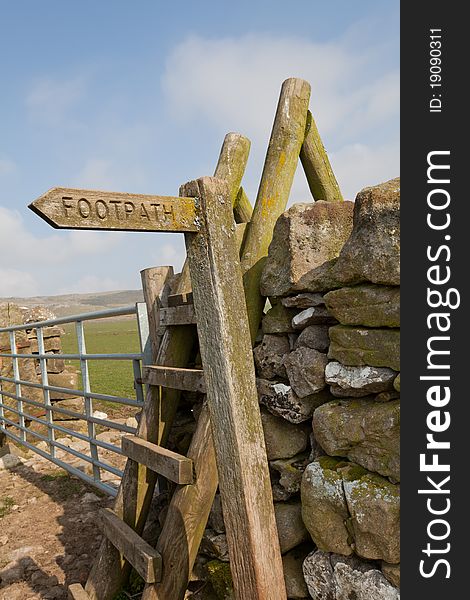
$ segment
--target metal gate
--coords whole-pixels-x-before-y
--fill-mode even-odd
[[[147,359],[150,351],[147,312],[144,302],[131,306],[0,328],[0,332],[9,336],[9,352],[0,352],[0,363],[8,364],[10,372],[5,376],[0,369],[0,432],[9,438],[112,496],[117,494],[117,484],[110,481],[110,477],[120,480],[125,459],[120,446],[100,438],[97,429],[134,434],[137,428],[122,422],[117,422],[96,414],[93,404],[103,402],[131,407],[129,417],[139,412],[144,402],[144,392],[141,380],[142,361]],[[114,318],[120,316],[133,316],[137,324],[141,351],[137,353],[111,353],[87,354],[86,346],[85,323],[93,320]],[[89,369],[90,361],[130,361],[132,365],[134,398],[93,392]],[[78,362],[81,382],[80,389],[72,389],[49,385],[47,361],[55,358]],[[46,353],[44,332],[46,328],[74,323],[78,353],[60,354]],[[18,333],[36,331],[38,352],[22,353],[17,343]],[[52,392],[66,394],[72,398],[82,399],[82,410],[73,410],[61,407],[59,402],[50,401]],[[21,378],[21,368],[27,358],[37,366],[38,381],[29,381]],[[77,431],[55,418],[54,414],[85,422],[85,431]],[[82,470],[70,463],[77,457],[91,467]],[[65,443],[69,438],[82,441],[81,448],[70,447]],[[38,423],[46,428],[46,433],[41,433],[28,426],[32,423]],[[27,397],[34,388],[40,390],[40,400]],[[43,415],[32,414],[33,409],[39,410]],[[44,442],[39,448],[33,441]]]

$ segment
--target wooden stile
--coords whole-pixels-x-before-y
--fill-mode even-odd
[[[133,461],[128,461],[116,502],[115,509],[118,515],[123,512],[122,498],[124,491],[131,499],[126,504],[126,522],[135,521],[137,531],[142,531],[149,508],[156,480],[155,474]],[[101,545],[86,585],[86,590],[91,600],[111,600],[122,587],[129,575],[129,565],[121,559],[119,552],[105,539]],[[149,439],[162,446],[166,444],[176,412],[180,393],[180,390],[151,386],[152,400],[148,408],[146,400],[137,434],[142,438]],[[168,327],[163,336],[157,341],[158,353],[153,362],[161,365],[177,367],[185,367],[188,363],[193,346],[197,338],[196,328],[192,326]],[[230,183],[234,199],[239,188],[248,156],[249,142],[246,138],[229,134],[224,141],[215,173],[215,175],[222,175],[228,171],[224,163],[236,159],[241,163],[237,169],[231,169],[232,179]],[[193,458],[196,474],[200,472],[207,483],[215,471],[215,490],[211,481],[208,490],[200,491],[198,482],[183,489],[192,490],[196,495],[200,492],[209,503],[206,517],[203,509],[202,522],[195,527],[196,531],[202,528],[201,537],[205,526],[217,484],[217,478],[213,453],[213,448],[210,444],[204,448],[197,445],[188,456]],[[186,262],[172,296],[178,296],[192,293],[188,266]],[[184,556],[179,554],[177,572],[182,579],[188,568],[184,563]],[[235,151],[237,143],[242,145],[243,151]],[[149,303],[146,297],[147,307],[153,306],[153,302]],[[201,539],[195,547],[196,554]],[[143,286],[147,280],[143,275]],[[195,435],[196,441],[201,437]]]
[[[160,312],[160,327],[187,325],[196,324],[196,317],[193,305],[191,304],[183,304],[185,305],[162,308]]]

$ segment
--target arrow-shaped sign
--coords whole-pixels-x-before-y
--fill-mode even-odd
[[[200,229],[197,207],[197,202],[195,198],[159,196],[64,188],[57,187],[50,190],[29,205],[29,208],[55,228],[130,231],[196,232]]]

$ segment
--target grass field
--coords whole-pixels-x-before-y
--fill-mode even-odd
[[[99,354],[110,353],[133,353],[140,352],[140,348],[136,322],[134,319],[125,319],[115,320],[105,319],[107,320],[85,322],[84,326],[87,353]],[[130,398],[135,398],[135,391],[133,385],[134,378],[131,360],[122,361],[92,360],[89,363],[89,372],[92,392],[110,394]],[[63,327],[66,333],[62,338],[62,352],[67,353],[77,353],[77,341],[74,324],[68,324]],[[80,366],[78,361],[67,361],[79,370]],[[108,405],[94,401],[95,409],[100,410],[99,404]]]

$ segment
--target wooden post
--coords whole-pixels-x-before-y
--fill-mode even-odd
[[[243,188],[244,187],[240,187],[237,195],[234,207],[234,215],[236,223],[248,223],[251,219],[253,211],[251,204]]]
[[[241,262],[251,335],[252,341],[256,337],[264,305],[259,289],[260,278],[276,221],[286,207],[299,157],[300,150],[305,138],[308,105],[310,96],[310,85],[304,80],[292,78],[283,83],[260,184],[252,218],[247,228]]]
[[[185,234],[199,333],[200,350],[205,376],[213,438],[216,455],[235,593],[237,600],[281,600],[286,597],[282,563],[275,520],[268,465],[259,408],[251,343],[234,227],[228,187],[225,182],[211,178],[202,178],[185,186],[186,192],[196,190],[202,210],[201,234]]]
[[[228,133],[225,137],[220,153],[217,165],[215,170],[214,177],[225,180],[229,187],[232,206],[235,206],[238,193],[247,163],[251,144],[250,140],[238,133]]]
[[[318,131],[315,121],[310,111],[308,111],[307,126],[307,133],[300,152],[300,159],[305,172],[308,184],[314,200],[322,200],[334,202],[343,201],[343,197]]]

